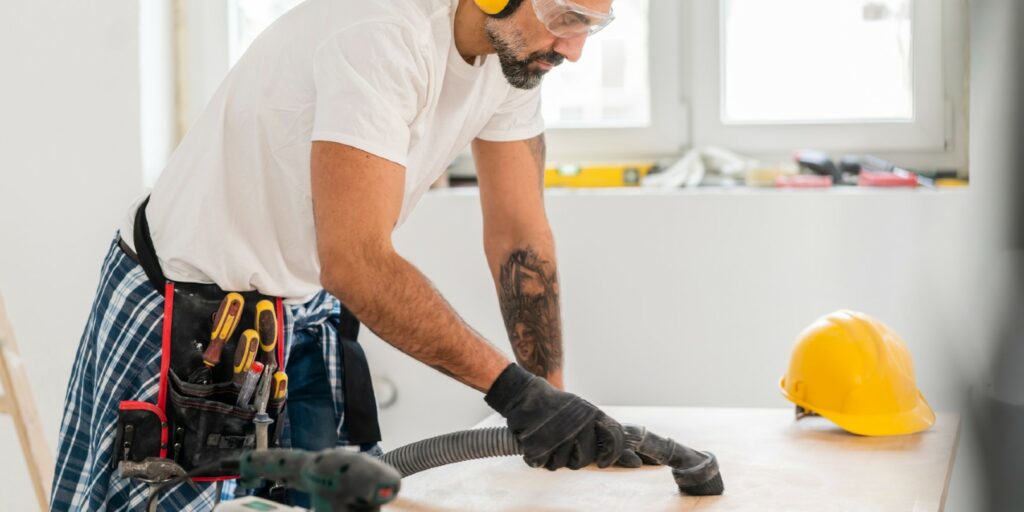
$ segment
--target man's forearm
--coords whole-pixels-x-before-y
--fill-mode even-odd
[[[465,323],[424,276],[412,265],[394,252],[368,259],[365,265],[357,265],[358,270],[324,283],[326,289],[340,299],[360,321],[380,337],[406,354],[478,390],[486,392],[497,377],[509,363],[506,357]]]
[[[515,243],[497,251],[491,258],[492,270],[495,276],[502,313],[510,341],[519,364],[536,375],[546,378],[558,387],[562,387],[563,348],[559,289],[553,244],[549,234],[535,237],[529,242]]]
[[[474,157],[477,163],[484,217],[485,251],[496,286],[506,328],[517,360],[521,366],[561,388],[563,367],[561,316],[553,237],[545,214],[543,200],[543,182],[546,157],[545,137],[543,133],[531,139],[507,143],[498,143],[479,140],[474,142]]]

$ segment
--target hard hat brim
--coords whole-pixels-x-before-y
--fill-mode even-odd
[[[854,434],[866,436],[893,436],[914,434],[928,429],[935,424],[935,414],[921,393],[917,392],[917,402],[912,409],[895,414],[875,415],[856,415],[821,409],[791,395],[785,387],[785,376],[779,382],[780,391],[786,399],[803,408],[828,419],[843,429]]]

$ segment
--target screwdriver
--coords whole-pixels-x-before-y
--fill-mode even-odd
[[[278,371],[273,376],[274,378],[272,384],[271,399],[276,400],[284,399],[287,395],[287,387],[288,381],[287,374],[282,371]]]
[[[212,367],[219,363],[224,345],[234,332],[241,316],[244,303],[244,299],[240,294],[233,292],[226,295],[214,316],[213,326],[210,343],[202,355],[205,366]]]
[[[233,371],[233,382],[239,385],[243,384],[247,373],[255,360],[260,342],[259,336],[255,330],[251,329],[246,329],[242,334],[238,342],[235,352]]]
[[[278,330],[278,324],[274,304],[268,300],[262,300],[257,303],[256,310],[256,328],[259,334],[261,355],[260,360],[270,367],[277,368],[276,349]]]
[[[261,374],[264,368],[263,364],[257,361],[252,364],[245,376],[244,382],[239,392],[236,404],[240,407],[245,406],[251,398]]]

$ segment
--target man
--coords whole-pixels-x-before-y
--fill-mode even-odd
[[[147,201],[133,205],[105,262],[96,300],[79,349],[69,384],[54,484],[52,509],[137,509],[146,497],[145,487],[114,475],[113,441],[119,403],[157,402],[164,301],[138,263],[149,240],[165,279],[177,283],[209,283],[222,291],[251,291],[284,298],[285,368],[289,378],[286,445],[312,450],[348,444],[380,454],[372,394],[350,324],[351,315],[401,351],[482,392],[520,438],[529,465],[551,469],[640,463],[635,454],[623,451],[622,427],[588,402],[563,391],[559,293],[552,236],[544,211],[541,181],[545,152],[538,86],[544,73],[566,60],[577,61],[587,37],[611,21],[611,0],[310,0],[286,14],[260,36],[233,69],[170,160]],[[485,248],[518,366],[468,326],[418,270],[394,251],[390,236],[452,159],[471,143],[478,171],[485,229]],[[161,504],[178,509],[212,506],[214,492],[208,484],[200,492],[180,485],[165,495]],[[138,236],[145,217],[150,234]]]

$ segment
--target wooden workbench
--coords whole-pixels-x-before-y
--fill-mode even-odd
[[[521,459],[510,457],[472,461],[426,471],[404,479],[398,498],[386,511],[564,511],[573,510],[628,511],[739,510],[774,511],[935,511],[943,508],[959,434],[959,416],[940,413],[933,429],[916,435],[893,437],[861,437],[843,432],[826,419],[814,417],[795,421],[792,409],[669,408],[608,407],[604,410],[621,422],[645,425],[652,431],[698,449],[712,451],[718,457],[726,491],[723,496],[698,498],[679,495],[668,468],[560,470],[556,472],[528,468]],[[477,426],[503,425],[500,417],[493,416]]]

